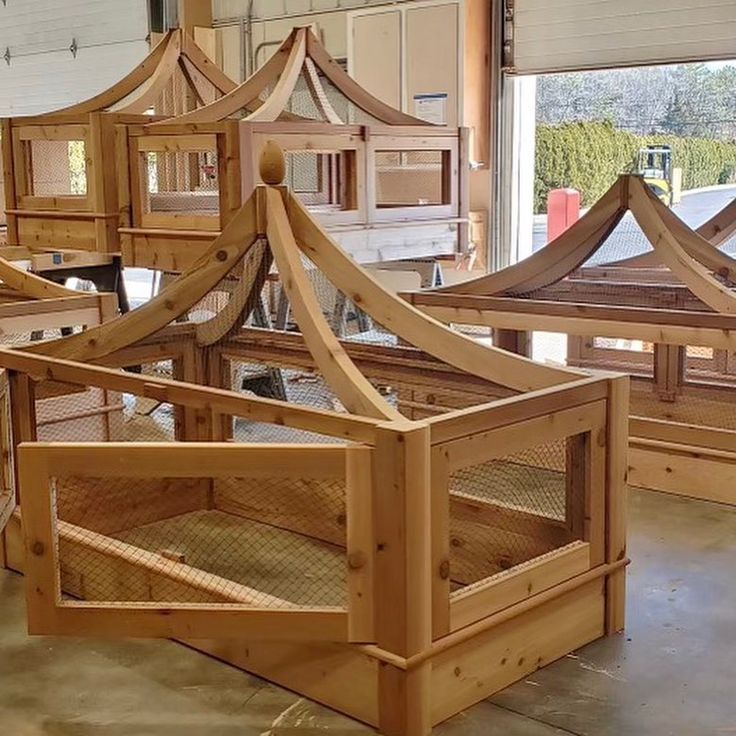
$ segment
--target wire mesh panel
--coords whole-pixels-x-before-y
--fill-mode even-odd
[[[40,441],[57,442],[162,442],[176,440],[177,413],[183,409],[169,403],[94,386],[85,386],[55,383],[43,383],[36,390],[36,414],[37,436]],[[172,360],[134,366],[141,374],[172,378]]]
[[[511,423],[500,413],[496,421],[493,407],[446,419],[439,418],[434,425],[440,436],[452,435],[432,447],[432,482],[435,501],[435,530],[447,534],[445,551],[437,547],[438,562],[449,561],[444,585],[451,601],[466,600],[481,588],[490,592],[499,577],[522,569],[531,562],[566,558],[570,545],[590,545],[592,565],[601,563],[606,475],[606,448],[601,441],[606,429],[606,403],[599,400],[539,416],[535,411],[527,418]],[[588,564],[587,552],[577,562]],[[528,594],[524,585],[522,597]],[[564,568],[554,574],[564,574]]]
[[[376,203],[379,208],[437,205],[449,204],[449,196],[445,184],[447,180],[447,167],[450,161],[446,151],[435,150],[393,151],[383,150],[376,152],[375,162],[376,170]]]
[[[148,199],[148,213],[159,213],[218,216],[219,212],[219,182],[217,152],[213,149],[200,151],[151,151],[146,154]]]
[[[286,170],[285,181],[292,192],[312,211],[327,214],[354,210],[358,209],[357,157],[355,150],[322,150],[318,151],[300,150],[289,150],[285,152]]]
[[[661,400],[649,382],[633,381],[631,393],[631,416],[641,417],[688,425],[732,431],[736,431],[736,402],[730,389],[716,386],[696,385],[687,384],[681,387],[679,392],[668,401]]]
[[[26,154],[30,160],[31,181],[32,193],[36,196],[63,196],[76,195],[85,196],[87,192],[87,177],[86,146],[84,140],[31,140],[26,149]]]
[[[458,590],[535,558],[578,538],[571,532],[573,507],[585,502],[583,498],[569,498],[570,492],[567,473],[568,444],[566,439],[540,445],[500,458],[462,468],[453,472],[449,480],[451,511],[451,576]],[[468,513],[492,519],[493,523],[486,528],[468,520]]]
[[[186,603],[216,599],[234,601],[269,607],[312,606],[344,606],[346,595],[344,482],[274,477],[201,479],[197,478],[153,479],[62,477],[53,480],[60,527],[62,574],[69,584],[68,594],[92,601],[155,601],[151,589],[131,587],[115,573],[103,557],[125,551],[143,563],[156,561],[175,570],[191,572],[191,584],[167,588],[170,602]]]
[[[49,512],[51,540],[46,541],[56,558],[46,558],[45,565],[54,564],[59,588],[57,606],[83,598],[88,604],[107,603],[106,612],[135,603],[178,605],[211,603],[237,603],[262,610],[346,610],[349,584],[345,449],[314,446],[272,445],[266,448],[219,445],[150,445],[97,447],[71,444],[50,448],[33,444],[37,464],[21,472],[28,492],[33,498],[23,519],[31,534],[42,534]]]

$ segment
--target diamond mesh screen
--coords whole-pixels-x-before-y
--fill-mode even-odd
[[[450,508],[450,576],[456,593],[499,573],[515,567],[582,538],[582,528],[579,522],[584,513],[585,493],[583,485],[575,481],[575,468],[587,462],[584,435],[542,444],[499,458],[464,467],[451,473],[449,480]]]
[[[274,477],[143,479],[130,478],[58,477],[53,482],[58,518],[62,583],[67,595],[91,601],[239,602],[269,608],[300,606],[345,606],[346,586],[344,481],[278,477],[275,470]]]
[[[195,152],[148,152],[147,157],[147,172],[149,212],[197,215],[211,215],[215,216],[219,214],[219,181],[217,155],[214,150]]]
[[[26,155],[30,161],[31,181],[32,193],[37,196],[54,196],[87,195],[86,149],[84,140],[59,141],[33,140],[26,147]]]

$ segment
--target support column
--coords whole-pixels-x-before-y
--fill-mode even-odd
[[[377,644],[383,649],[407,658],[427,650],[431,645],[432,634],[431,627],[430,439],[428,426],[407,422],[386,424],[378,430],[373,466],[376,538],[376,608],[375,613]],[[379,671],[379,727],[384,736],[427,736],[431,730],[430,695],[431,664],[427,661],[408,671],[383,663]]]
[[[606,562],[610,564],[626,558],[627,501],[628,491],[628,454],[630,385],[628,376],[620,376],[610,380],[609,387],[607,435],[607,455],[608,461],[606,507],[607,526],[606,531]],[[606,578],[606,595],[605,628],[607,634],[613,634],[623,630],[625,621],[626,583],[626,567],[621,567]]]
[[[681,392],[684,380],[686,353],[686,346],[655,343],[654,348],[654,388],[661,401],[674,402]]]

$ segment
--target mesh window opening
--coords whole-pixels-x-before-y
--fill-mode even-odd
[[[434,150],[412,150],[410,151],[377,151],[375,156],[376,166],[376,203],[379,208],[414,207],[449,204],[445,186],[446,152]]]
[[[310,211],[327,214],[331,212],[354,210],[358,207],[357,198],[356,151],[303,151],[293,150],[285,152],[286,170],[285,182],[290,190]]]
[[[217,215],[219,211],[219,180],[218,163],[216,151],[183,152],[145,152],[146,177],[148,192],[148,213],[179,213],[193,215]]]
[[[31,161],[32,183],[31,181],[33,196],[87,196],[87,175],[86,146],[83,140],[62,141],[32,140],[27,150]]]
[[[307,607],[346,607],[347,583],[344,481],[273,477],[245,478],[101,478],[73,476],[52,479],[58,521],[62,587],[67,597],[94,602],[158,602],[162,603],[233,602],[270,608]],[[120,575],[108,558],[124,556],[135,561],[128,574]],[[164,572],[150,579],[145,573],[153,566]]]
[[[462,468],[453,472],[449,479],[451,536],[450,547],[452,594],[464,593],[476,586],[560,548],[581,537],[582,530],[573,531],[573,516],[579,516],[583,509],[585,500],[577,489],[569,490],[568,467],[572,453],[581,452],[583,447],[577,442],[586,435],[542,444],[504,457]],[[488,513],[475,519],[474,514],[483,509]]]

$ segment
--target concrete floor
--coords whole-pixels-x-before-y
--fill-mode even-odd
[[[538,672],[436,729],[437,736],[565,736],[702,736],[736,733],[736,613],[734,566],[736,559],[736,509],[653,493],[632,492],[630,510],[630,578],[627,634],[592,644]],[[0,570],[0,733],[10,736],[298,736],[328,732],[337,735],[367,734],[373,731],[285,691],[173,643],[140,641],[114,642],[26,637],[21,577]]]

